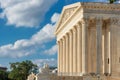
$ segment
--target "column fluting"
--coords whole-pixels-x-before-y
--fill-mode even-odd
[[[69,70],[69,41],[68,37],[69,39],[68,32],[65,37],[66,39],[66,72],[68,76]]]
[[[70,53],[69,51],[70,55],[70,60],[69,58],[70,62],[70,75],[72,75],[73,71],[73,35],[71,30],[70,29],[69,36],[69,41],[70,47],[69,45]]]
[[[65,76],[65,37],[63,37],[63,73]]]
[[[77,71],[77,32],[76,27],[75,25],[72,31],[73,31],[73,75],[76,75]]]
[[[75,25],[77,26],[77,72],[80,73],[82,72],[82,32],[80,24]]]
[[[87,72],[87,29],[88,25],[86,20],[85,22],[86,19],[83,19],[82,23],[81,21],[82,27],[82,73],[84,76]]]
[[[102,71],[102,63],[101,65],[102,61],[102,19],[101,18],[97,18],[96,21],[96,28],[97,32],[96,30],[97,34],[96,37],[97,35],[97,42],[96,40],[97,44],[96,42],[97,48],[97,56],[96,54],[97,60],[97,72],[95,73],[100,74]]]
[[[58,48],[58,76],[60,72],[60,41],[57,42]]]

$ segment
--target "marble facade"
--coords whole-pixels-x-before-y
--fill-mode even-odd
[[[79,3],[79,2],[74,4],[68,5],[64,7],[59,20],[56,26],[56,29],[55,34],[57,38],[58,50],[58,76],[76,76],[95,75],[100,75],[111,76],[111,80],[114,78],[116,78],[112,80],[118,79],[120,75],[120,5],[118,4],[98,3]]]

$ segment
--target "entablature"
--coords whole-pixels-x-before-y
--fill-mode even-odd
[[[63,31],[66,33],[67,31],[64,30],[69,30],[67,28],[72,26],[76,24],[76,23],[80,21],[81,22],[87,24],[85,23],[89,24],[90,22],[90,25],[96,24],[96,20],[98,17],[103,19],[105,21],[107,19],[109,19],[109,23],[112,25],[120,25],[120,21],[119,18],[120,20],[119,14],[120,16],[120,6],[119,4],[115,4],[101,3],[81,3],[80,2],[70,5],[64,7],[62,13],[58,22],[56,26],[55,36],[56,35],[60,34],[58,33],[62,34],[60,33],[64,34]],[[71,29],[70,27],[69,29]]]

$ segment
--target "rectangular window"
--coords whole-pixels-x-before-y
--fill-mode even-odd
[[[108,59],[108,65],[109,63],[109,57]]]

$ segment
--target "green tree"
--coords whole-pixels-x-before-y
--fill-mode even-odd
[[[114,3],[116,0],[109,0],[110,4]]]
[[[8,80],[8,72],[3,70],[0,70],[0,80]]]
[[[30,61],[27,60],[25,61],[13,63],[10,63],[11,73],[10,71],[9,77],[10,79],[15,80],[26,80],[28,75],[32,72],[35,73],[36,73],[37,69],[37,65],[34,64]]]

